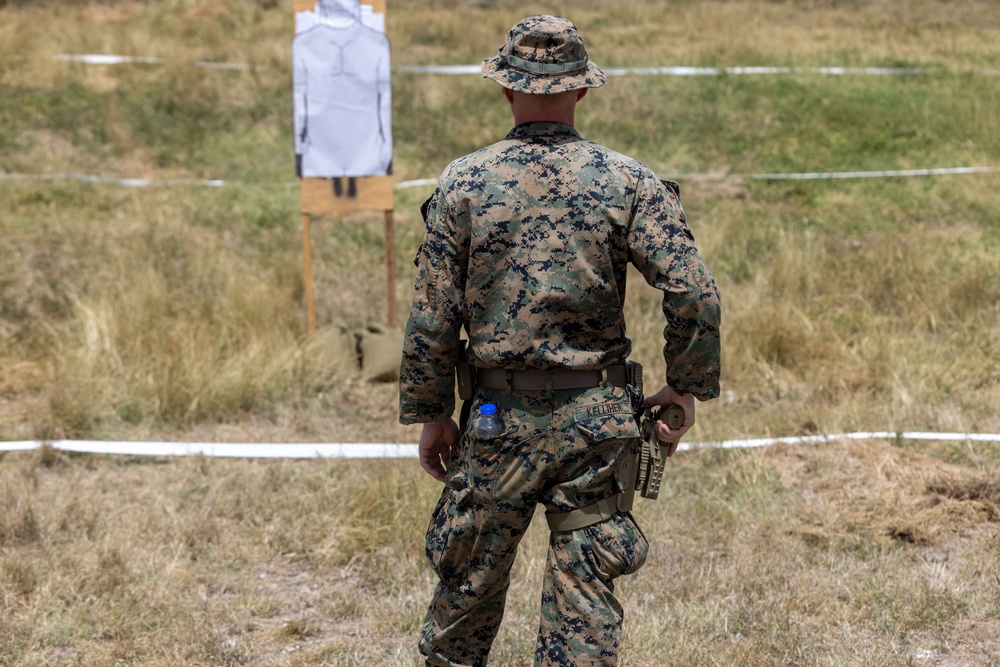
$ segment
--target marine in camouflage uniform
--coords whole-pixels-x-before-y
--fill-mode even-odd
[[[608,380],[608,370],[625,362],[631,350],[623,316],[628,262],[664,294],[666,386],[646,403],[681,403],[688,413],[683,429],[656,424],[661,439],[679,438],[694,422],[694,400],[718,396],[720,300],[714,281],[698,251],[684,217],[676,185],[660,182],[646,165],[580,137],[573,127],[572,109],[587,89],[604,84],[604,74],[589,58],[576,26],[562,17],[532,16],[514,25],[498,55],[483,62],[484,75],[502,84],[517,124],[504,140],[453,162],[442,174],[438,188],[422,207],[427,232],[414,260],[418,270],[400,370],[400,421],[424,424],[420,445],[421,465],[445,485],[427,531],[426,555],[440,579],[421,633],[420,648],[429,665],[485,665],[502,616],[516,549],[539,503],[550,512],[569,512],[619,494],[630,480],[621,479],[621,461],[635,450],[639,434],[626,391]],[[616,665],[623,610],[614,595],[614,580],[641,567],[649,544],[630,513],[621,512],[581,529],[550,533],[535,665]],[[483,442],[454,423],[454,378],[463,327],[469,340],[465,355],[483,378],[488,369],[501,369],[507,386],[479,386],[472,401],[473,415],[483,403],[495,403],[506,427],[501,437]],[[545,387],[516,388],[525,373],[544,378]],[[598,377],[584,387],[559,388],[566,377]]]

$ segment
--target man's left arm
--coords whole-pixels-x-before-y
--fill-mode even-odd
[[[415,259],[417,274],[411,308],[405,332],[400,373],[400,422],[404,424],[442,422],[451,418],[455,408],[454,371],[458,358],[460,331],[464,306],[464,280],[463,259],[454,217],[439,188],[422,207],[426,224],[425,236]]]

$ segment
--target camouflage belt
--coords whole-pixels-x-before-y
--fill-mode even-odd
[[[476,368],[476,384],[480,387],[504,390],[506,393],[532,391],[552,391],[588,388],[611,385],[624,388],[628,383],[626,365],[612,365],[599,370],[545,369],[536,369],[514,370],[494,368]]]

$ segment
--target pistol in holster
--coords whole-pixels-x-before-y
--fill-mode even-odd
[[[655,431],[655,422],[663,419],[670,428],[676,430],[683,426],[685,415],[683,408],[676,404],[670,404],[663,411],[657,406],[646,410],[640,424],[641,440],[637,463],[636,489],[643,498],[657,499],[665,467],[666,459],[672,455],[678,442],[661,442]]]
[[[625,492],[638,491],[643,498],[657,499],[667,457],[672,455],[678,443],[661,442],[655,432],[655,422],[663,418],[671,429],[678,429],[683,426],[685,414],[682,407],[673,403],[662,410],[657,406],[648,409],[644,407],[642,368],[637,362],[626,362],[629,384],[626,388],[640,433],[639,451],[631,457],[635,460],[623,462],[623,479],[633,479],[632,473],[634,469],[634,486]]]

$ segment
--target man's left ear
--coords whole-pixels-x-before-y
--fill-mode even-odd
[[[590,88],[582,88],[578,90],[577,99],[577,101],[580,101],[587,93],[589,89]]]

